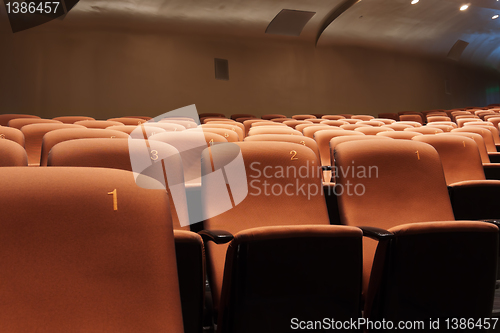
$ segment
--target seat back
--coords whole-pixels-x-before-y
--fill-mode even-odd
[[[335,129],[327,130],[322,130],[315,133],[314,138],[317,143],[319,151],[321,164],[322,166],[326,166],[330,165],[330,139],[341,136],[363,136],[366,134],[356,131],[354,131]]]
[[[399,115],[396,113],[380,113],[379,115],[378,113],[378,118],[393,119],[391,120],[399,121]]]
[[[415,128],[412,125],[403,123],[396,122],[391,124],[382,126],[382,128],[390,128],[394,130],[395,131],[403,131],[407,128]]]
[[[125,125],[124,123],[116,121],[98,120],[83,120],[79,121],[76,121],[74,124],[80,125],[91,129],[104,129],[111,126],[116,126]]]
[[[109,121],[114,121],[119,122],[125,125],[134,125],[136,126],[146,122],[146,120],[145,119],[135,118],[123,117],[120,117],[116,118],[111,118],[106,120]]]
[[[59,116],[52,119],[55,120],[60,121],[64,123],[71,124],[75,123],[76,121],[87,120],[95,120],[94,118],[86,116]]]
[[[141,124],[146,127],[152,126],[150,127],[161,128],[167,132],[174,131],[172,132],[182,131],[187,129],[186,127],[180,124],[175,123],[159,122],[152,122],[148,121],[148,122]]]
[[[202,132],[206,134],[211,133],[216,134],[223,137],[227,142],[236,142],[240,141],[238,134],[234,131],[223,128],[204,127]],[[199,131],[199,129],[191,129],[187,131]]]
[[[223,122],[212,123],[214,122],[210,122],[202,125],[200,126],[203,128],[220,128],[233,131],[237,133],[238,135],[239,141],[243,140],[245,136],[244,132],[244,128],[239,127],[244,125],[236,122],[228,122],[225,124],[221,123]]]
[[[421,135],[413,138],[413,140],[426,143],[432,145],[438,152],[441,160],[447,185],[462,181],[473,180],[486,180],[478,147],[474,140],[466,137],[454,135]]]
[[[490,153],[495,153],[497,152],[492,133],[487,129],[479,127],[480,126],[465,126],[467,127],[458,128],[451,131],[451,133],[460,132],[466,132],[475,133],[480,135],[483,137],[486,148],[489,154]]]
[[[327,120],[334,120],[347,119],[344,116],[338,115],[324,115],[320,118]]]
[[[334,157],[337,170],[336,179],[339,210],[340,218],[343,224],[353,226],[368,226],[386,229],[402,224],[417,222],[454,220],[454,216],[449,197],[442,167],[438,152],[431,146],[425,143],[407,140],[348,141],[337,145],[334,151]],[[368,239],[364,243],[364,287],[366,292],[376,245],[375,241]]]
[[[404,115],[400,115],[399,118],[400,121],[410,121],[417,122],[421,124],[423,124],[423,120],[421,116],[422,115],[412,114],[402,114]]]
[[[249,130],[248,135],[249,136],[264,134],[283,134],[292,135],[303,136],[302,133],[285,125],[286,126],[263,126],[253,127]]]
[[[25,150],[22,146],[17,143],[13,141],[4,139],[2,141],[0,138],[0,167],[13,166],[28,166],[28,158]]]
[[[483,137],[480,135],[475,133],[467,132],[444,132],[446,133],[441,133],[436,135],[451,135],[456,136],[467,137],[473,139],[476,143],[477,147],[478,147],[482,163],[490,163],[490,161],[488,153],[485,146]]]
[[[282,122],[282,123],[294,129],[296,129],[296,126],[302,124],[312,124],[312,122],[305,120],[286,120]]]
[[[212,216],[205,221],[205,230],[225,230],[233,234],[249,228],[268,226],[315,224],[329,225],[329,220],[321,180],[321,173],[316,155],[311,149],[298,144],[286,142],[241,142],[243,143],[215,145],[203,151],[202,158],[202,174],[207,176],[203,178],[202,188],[203,202],[206,216]],[[208,258],[211,268],[209,272],[211,279],[215,309],[217,310],[220,296],[227,245],[215,245],[211,242],[207,244]],[[222,173],[231,170],[231,163],[239,154],[243,157],[246,179],[231,179],[227,200],[221,200],[221,193],[227,189],[221,187]],[[240,192],[234,189],[235,184],[248,181],[248,194],[242,199]],[[228,202],[235,203],[228,206]]]
[[[300,120],[315,119],[316,119],[316,116],[312,115],[308,114],[310,115],[304,114],[306,115],[294,115],[293,114],[292,119]]]
[[[354,115],[350,118],[354,119],[358,119],[364,121],[368,121],[373,119],[376,117],[369,115]]]
[[[394,130],[389,128],[373,127],[359,127],[354,130],[362,133],[366,135],[376,135],[377,133],[390,131],[394,131]]]
[[[176,148],[179,152],[182,162],[184,170],[184,179],[187,186],[193,186],[197,187],[201,186],[201,155],[203,150],[211,145],[205,141],[204,132],[200,129],[194,129],[181,132],[168,132],[155,135],[150,137],[150,141],[158,141],[166,143]]]
[[[23,126],[31,124],[44,123],[56,123],[61,124],[62,122],[56,120],[48,119],[33,118],[29,117],[30,118],[16,118],[12,119],[8,122],[8,126],[14,128],[21,129]]]
[[[405,128],[404,131],[417,132],[417,133],[428,134],[436,134],[445,132],[441,129],[437,127],[422,126],[422,127],[409,128]]]
[[[346,121],[342,120],[323,120],[320,124],[332,126],[339,127],[343,125],[348,124]]]
[[[312,139],[314,139],[314,134],[319,131],[322,130],[336,129],[340,129],[341,128],[337,128],[324,124],[326,125],[321,124],[321,126],[312,126],[304,128],[302,132],[303,132],[303,135]]]
[[[0,219],[1,251],[10,254],[0,261],[2,276],[0,291],[2,298],[0,317],[3,330],[13,332],[69,332],[77,330],[83,332],[183,332],[182,318],[172,226],[169,216],[168,196],[164,190],[146,190],[136,186],[132,173],[120,170],[83,168],[4,168],[0,169]]]
[[[57,144],[61,142],[78,139],[91,138],[128,138],[129,136],[124,132],[107,129],[96,129],[90,130],[87,128],[62,128],[64,129],[59,129],[48,132],[43,136],[41,151],[40,166],[46,166],[49,153],[53,147]]]
[[[389,137],[394,139],[405,140],[410,140],[414,137],[416,136],[423,135],[424,134],[420,133],[408,130],[409,131],[404,130],[398,131],[400,130],[396,130],[394,131],[389,131],[377,133],[376,135],[381,136]]]
[[[85,128],[78,125],[73,124],[55,123],[36,123],[23,126],[21,129],[24,135],[25,139],[25,147],[28,157],[29,165],[39,166],[41,162],[41,154],[43,138],[45,134],[55,130],[62,129],[74,129]]]
[[[23,114],[0,114],[0,126],[8,126],[9,121],[13,119],[20,118],[35,118],[40,119],[40,117],[39,116]]]
[[[330,165],[334,168],[334,172],[332,172],[332,175],[335,180],[335,174],[338,172],[335,172],[335,162],[333,152],[334,154],[335,147],[339,144],[343,142],[353,141],[366,140],[392,140],[392,138],[381,136],[368,135],[360,136],[355,135],[351,136],[340,136],[332,138],[329,143],[330,149]]]
[[[4,139],[16,142],[17,143],[23,147],[25,146],[25,140],[24,135],[20,129],[14,128],[6,126],[0,126],[0,139]]]
[[[262,115],[261,118],[262,119],[266,120],[270,120],[276,118],[286,118],[286,116],[281,114],[264,114],[266,115]]]
[[[315,153],[319,161],[319,153],[317,144],[315,140],[307,137],[295,135],[277,134],[262,134],[260,135],[256,135],[250,136],[245,138],[244,142],[253,141],[268,141],[287,142],[291,142],[303,145],[311,149]]]

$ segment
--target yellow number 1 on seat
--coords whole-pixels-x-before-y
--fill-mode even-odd
[[[115,188],[112,192],[108,192],[108,195],[113,195],[113,207],[114,211],[117,211],[117,191]]]

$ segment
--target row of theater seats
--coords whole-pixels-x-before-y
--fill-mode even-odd
[[[215,315],[220,332],[289,332],[292,319],[320,321],[327,317],[342,320],[364,316],[373,320],[416,320],[434,318],[482,318],[491,316],[498,250],[498,228],[491,222],[457,221],[457,206],[474,215],[468,220],[493,219],[499,215],[482,216],[489,195],[493,213],[497,181],[485,181],[483,163],[496,153],[486,151],[485,138],[490,129],[476,133],[475,126],[463,126],[473,132],[437,129],[433,134],[421,133],[427,127],[411,123],[355,119],[338,124],[302,120],[264,121],[250,118],[240,122],[204,117],[202,126],[186,119],[166,119],[162,122],[141,124],[112,124],[113,128],[91,128],[85,119],[82,127],[47,130],[39,141],[40,168],[1,167],[3,185],[6,252],[17,252],[4,266],[19,295],[11,295],[4,304],[16,304],[4,316],[13,331],[43,326],[48,331],[74,330],[75,325],[86,331],[146,331],[199,332],[202,328],[206,269]],[[225,170],[228,187],[232,185],[225,169],[241,153],[248,182],[248,195],[237,201],[235,188],[228,191],[233,208],[217,215],[211,212],[221,210],[219,178],[203,177]],[[139,172],[145,176],[169,174],[162,180],[170,196],[159,190],[144,190],[134,184]],[[340,225],[333,225],[322,189],[333,189]],[[185,183],[186,203],[173,202],[173,184]],[[180,225],[198,221],[191,213],[204,218],[199,235]],[[204,198],[199,211],[188,209],[187,203],[192,195]],[[143,156],[149,163],[137,173],[132,156]],[[364,132],[364,128],[387,129],[373,134]],[[62,312],[60,317],[50,320],[49,313]],[[24,321],[21,314],[38,320]],[[482,143],[487,154],[479,154]],[[150,149],[143,155],[145,141]],[[43,299],[45,307],[34,306]],[[26,303],[35,304],[25,311]],[[20,268],[17,262],[28,262]],[[82,291],[79,283],[87,283]]]

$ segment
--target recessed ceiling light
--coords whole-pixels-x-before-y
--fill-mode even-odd
[[[460,8],[461,11],[464,11],[468,9],[469,5],[462,5]]]
[[[500,15],[496,15],[492,16],[492,18],[493,20],[498,18],[499,16]]]
[[[420,1],[418,0],[412,0],[411,3],[412,5],[417,3]]]

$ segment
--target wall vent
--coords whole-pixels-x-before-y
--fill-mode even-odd
[[[223,59],[215,58],[215,79],[220,80],[229,80],[229,76],[228,61],[227,59]]]

